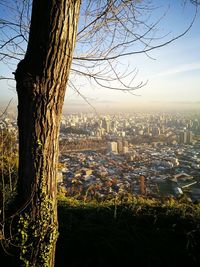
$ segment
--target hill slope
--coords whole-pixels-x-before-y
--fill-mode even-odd
[[[200,208],[199,204],[185,203],[183,201],[175,202],[173,199],[166,202],[139,198],[131,201],[116,203],[111,202],[102,204],[75,202],[71,199],[60,202],[58,211],[59,217],[59,230],[60,234],[57,246],[57,259],[56,266],[81,267],[88,267],[93,266],[97,267],[112,266],[120,266],[124,267],[129,266],[165,266],[169,267],[186,266],[200,266]]]

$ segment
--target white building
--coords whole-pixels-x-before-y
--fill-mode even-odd
[[[118,147],[117,142],[108,142],[108,152],[112,152],[113,153],[118,154]]]

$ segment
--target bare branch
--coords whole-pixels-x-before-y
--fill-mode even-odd
[[[170,11],[169,7],[159,16],[153,17],[155,10],[158,14],[159,7],[153,5],[153,1],[100,0],[99,1],[91,0],[85,0],[82,4],[80,15],[76,47],[73,59],[71,73],[75,73],[85,78],[88,82],[100,87],[116,90],[130,92],[145,86],[147,82],[141,82],[136,85],[132,85],[135,78],[135,70],[131,71],[125,66],[125,72],[121,74],[120,62],[117,60],[131,55],[144,54],[151,59],[155,60],[150,54],[151,51],[165,46],[186,35],[193,25],[196,18],[197,12],[198,0],[187,0],[195,6],[195,13],[188,27],[181,33],[174,37],[170,37],[170,32],[160,35],[159,36],[157,28]],[[1,7],[11,12],[9,17],[0,16],[0,26],[1,30],[0,37],[0,60],[7,64],[12,62],[16,65],[24,56],[29,33],[31,6],[32,0],[15,1],[5,0],[0,3]],[[131,82],[126,80],[130,77]],[[6,79],[1,76],[1,80]]]
[[[10,99],[10,100],[7,105],[3,112],[0,114],[0,118],[2,118],[6,113],[13,99]]]
[[[70,80],[69,85],[83,100],[94,110],[94,111],[97,115],[98,115],[98,114],[94,106],[88,101],[87,97],[84,96],[80,91],[79,89],[78,91],[78,89]]]
[[[195,14],[190,24],[184,32],[173,38],[158,45],[152,46],[153,47],[146,46],[148,47],[142,50],[126,52],[125,53],[117,54],[113,56],[95,57],[97,56],[91,57],[86,57],[88,56],[82,57],[74,57],[75,60],[86,61],[107,61],[116,59],[122,57],[138,54],[150,52],[151,51],[160,48],[169,44],[173,42],[187,34],[192,27],[196,18],[197,13],[197,9],[196,8]],[[140,40],[141,36],[137,38]],[[115,49],[114,47],[113,50]]]

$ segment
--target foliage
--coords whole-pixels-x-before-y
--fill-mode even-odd
[[[9,176],[10,172],[10,171],[15,172],[17,169],[18,162],[17,155],[17,142],[15,134],[14,134],[6,129],[2,130],[1,129],[0,140],[0,154],[1,158],[0,163],[0,168],[4,173],[5,176]],[[3,167],[3,171],[2,169]]]
[[[57,245],[56,266],[84,267],[97,266],[131,266],[130,261],[137,266],[174,266],[199,266],[200,260],[199,252],[200,240],[200,204],[190,203],[185,197],[178,200],[172,198],[164,199],[159,199],[140,197],[122,194],[122,195],[113,199],[108,199],[102,202],[96,200],[90,201],[85,201],[60,195],[58,208],[59,226],[59,236]],[[44,224],[48,225],[48,221],[51,213],[51,203],[44,197],[40,215],[36,221],[29,215],[25,213],[19,217],[18,239],[16,244],[20,249],[21,266],[29,266],[29,258],[31,254],[36,252],[39,244],[45,245],[41,248],[40,260],[41,266],[47,266],[49,244],[52,244],[51,239],[57,237],[57,231],[52,230],[47,227],[45,229]],[[20,266],[14,264],[8,266]]]
[[[200,205],[191,203],[183,199],[178,200],[170,199],[149,199],[147,198],[129,196],[125,198],[111,199],[98,204],[97,201],[87,202],[79,201],[73,198],[66,198],[59,201],[58,216],[59,214],[59,231],[60,233],[57,246],[57,257],[56,266],[63,267],[67,265],[72,267],[97,266],[192,266],[199,266],[200,258],[198,249],[200,246]]]
[[[14,244],[18,246],[20,255],[20,266],[31,267],[32,258],[37,254],[37,263],[39,266],[48,267],[50,259],[52,249],[54,242],[58,235],[57,229],[57,225],[55,225],[51,222],[53,210],[52,201],[48,197],[44,195],[41,200],[38,204],[39,208],[39,213],[35,218],[31,216],[28,212],[25,212],[20,215],[17,228],[18,232],[15,238],[16,244]]]
[[[15,193],[15,189],[18,175],[17,176],[18,163],[18,159],[17,155],[18,153],[16,135],[12,132],[10,132],[6,129],[1,129],[0,136],[0,173],[1,177],[0,182],[0,192],[2,192],[2,196],[0,193],[0,210],[5,208],[5,207],[11,200]]]

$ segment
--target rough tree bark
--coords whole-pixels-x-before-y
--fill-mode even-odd
[[[15,78],[17,83],[18,105],[19,150],[19,174],[18,193],[20,206],[24,205],[26,216],[22,216],[22,225],[24,225],[24,219],[28,220],[29,227],[27,235],[21,245],[22,251],[20,256],[24,266],[54,266],[54,258],[57,233],[56,173],[56,169],[58,153],[58,139],[60,120],[66,87],[67,83],[75,44],[80,5],[80,0],[33,0],[32,14],[29,40],[26,54],[24,59],[19,63],[15,74]]]

